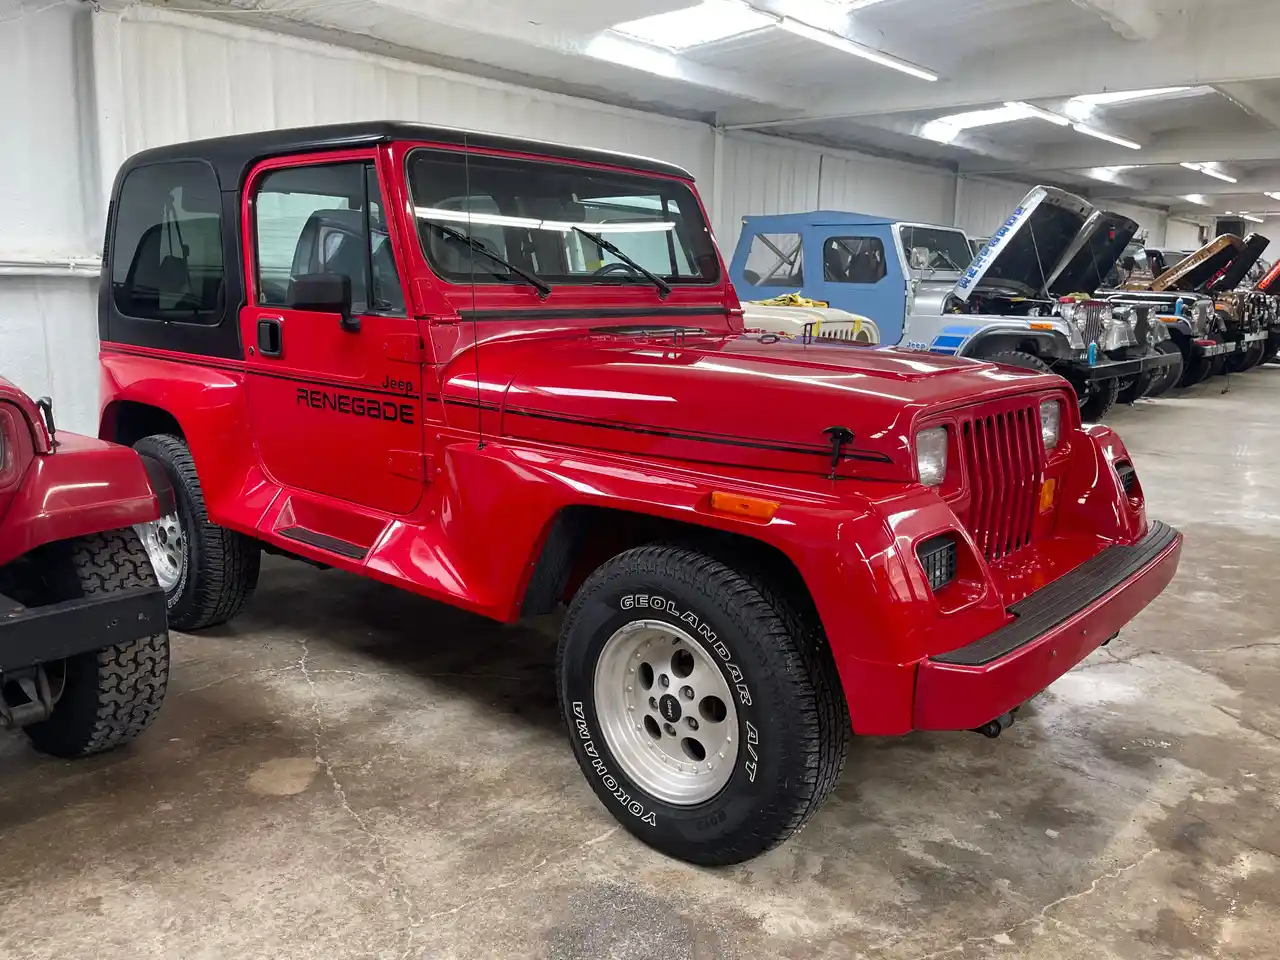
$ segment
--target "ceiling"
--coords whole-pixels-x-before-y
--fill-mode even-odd
[[[211,12],[314,35],[466,72],[745,130],[950,167],[961,173],[1061,184],[1095,198],[1150,204],[1184,217],[1243,211],[1280,214],[1280,4],[1271,0],[783,0],[722,0],[675,23],[643,19],[699,5],[698,0],[317,0],[207,0]],[[1218,178],[1183,163],[1207,164]],[[1125,99],[1125,92],[1164,90]]]

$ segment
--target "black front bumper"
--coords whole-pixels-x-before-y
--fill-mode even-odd
[[[167,606],[164,592],[159,586],[136,588],[36,607],[25,607],[0,593],[0,673],[22,669],[162,633],[167,629]]]
[[[1153,352],[1146,356],[1136,358],[1102,359],[1091,365],[1085,360],[1075,360],[1069,362],[1071,378],[1087,382],[1092,382],[1123,378],[1136,377],[1145,372],[1163,368],[1174,362],[1173,355]]]
[[[1218,342],[1207,339],[1191,339],[1189,343],[1189,350],[1192,356],[1198,358],[1212,358],[1235,353],[1239,345],[1234,341]]]

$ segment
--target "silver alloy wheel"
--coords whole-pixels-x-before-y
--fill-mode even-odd
[[[636,620],[620,628],[603,645],[594,674],[595,709],[606,743],[626,776],[652,797],[673,805],[693,805],[712,799],[728,782],[736,766],[738,751],[738,719],[732,692],[718,665],[706,650],[685,631],[664,621]]]
[[[136,525],[135,530],[141,539],[160,585],[167,593],[180,583],[187,566],[188,550],[186,538],[181,525],[179,514],[175,512],[148,523]]]

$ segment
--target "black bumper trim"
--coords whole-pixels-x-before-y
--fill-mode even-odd
[[[1141,358],[1129,360],[1104,361],[1091,365],[1084,361],[1072,361],[1071,368],[1073,376],[1088,382],[1113,379],[1140,374],[1143,370],[1145,361]]]
[[[136,588],[36,607],[24,607],[0,595],[0,673],[21,669],[161,633],[167,631],[167,606],[164,592],[159,586]]]
[[[959,649],[931,657],[935,662],[969,666],[981,666],[1003,657],[1039,637],[1099,600],[1154,560],[1175,541],[1178,535],[1175,529],[1159,521],[1153,521],[1146,536],[1135,545],[1110,547],[1009,608],[1016,620],[994,632]]]

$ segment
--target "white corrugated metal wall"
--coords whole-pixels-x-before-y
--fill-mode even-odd
[[[7,214],[0,223],[0,368],[34,393],[54,393],[66,425],[92,431],[97,405],[95,295],[92,268],[52,268],[35,261],[81,262],[101,248],[105,193],[120,161],[137,150],[169,142],[267,128],[388,116],[644,153],[683,164],[697,177],[726,257],[732,253],[742,215],[833,208],[960,225],[973,234],[990,231],[1025,192],[1023,185],[960,178],[946,171],[746,134],[718,134],[709,126],[511,86],[203,17],[133,4],[122,11],[93,13],[87,5],[31,6],[28,14],[6,24],[0,35],[0,122],[5,130],[39,131],[39,152],[0,152],[0,199]]]

